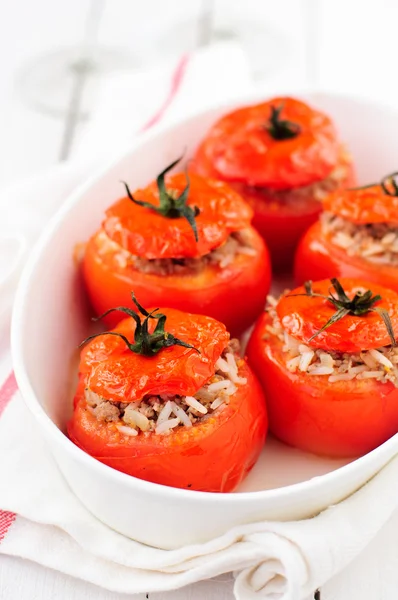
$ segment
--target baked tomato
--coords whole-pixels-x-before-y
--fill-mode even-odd
[[[203,176],[217,178],[227,182],[238,191],[254,210],[253,225],[265,239],[270,251],[274,269],[283,270],[291,266],[296,246],[302,234],[315,221],[321,210],[320,200],[328,192],[355,183],[351,159],[338,141],[336,130],[330,118],[297,99],[282,96],[257,105],[244,107],[227,114],[214,125],[198,148],[192,167],[193,171]]]
[[[298,284],[308,279],[320,279],[328,277],[356,277],[380,284],[398,291],[398,188],[395,182],[396,173],[385,177],[381,183],[360,188],[336,192],[326,197],[323,203],[324,212],[319,222],[310,227],[300,242],[295,259],[295,278]]]
[[[295,447],[318,454],[339,457],[359,456],[375,448],[398,432],[398,349],[395,344],[395,337],[398,332],[398,294],[380,286],[353,279],[333,280],[309,284],[283,296],[269,307],[258,320],[248,345],[247,352],[249,363],[261,381],[266,396],[270,422],[270,431],[281,440]]]
[[[133,317],[122,320],[113,331],[91,337],[81,352],[78,389],[75,396],[73,416],[68,426],[68,433],[71,440],[86,452],[108,466],[138,478],[169,486],[212,492],[229,492],[239,484],[254,465],[264,444],[267,428],[267,416],[264,396],[260,385],[245,361],[238,356],[238,341],[232,340],[224,325],[208,316],[187,314],[174,309],[146,311],[134,300],[143,316],[127,308],[122,310]]]
[[[251,208],[225,183],[179,173],[164,178],[173,163],[147,188],[130,193],[110,207],[101,228],[88,242],[83,262],[84,277],[91,302],[98,315],[110,308],[122,304],[131,305],[130,290],[134,289],[144,305],[161,305],[211,316],[223,322],[235,336],[243,332],[263,310],[270,284],[271,272],[268,251],[262,239],[250,224],[253,214]],[[120,315],[110,314],[106,323],[112,327],[120,319]]]

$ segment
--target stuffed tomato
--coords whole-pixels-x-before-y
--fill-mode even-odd
[[[253,225],[265,239],[271,254],[273,267],[279,271],[291,267],[296,246],[301,236],[317,218],[321,210],[320,200],[329,192],[353,184],[353,170],[350,157],[338,139],[336,130],[330,118],[301,101],[287,97],[280,97],[255,105],[241,108],[224,116],[210,130],[198,148],[192,168],[198,174],[223,180],[232,185],[252,207],[254,211]]]
[[[324,201],[324,212],[321,216],[320,221],[312,226],[303,237],[298,247],[295,262],[295,278],[298,285],[309,279],[322,279],[328,277],[359,277],[386,286],[398,292],[398,187],[395,181],[396,173],[384,178],[381,183],[360,188],[342,191],[329,195]]]
[[[271,272],[268,251],[262,239],[251,225],[252,211],[239,195],[226,184],[193,175],[189,178],[185,173],[178,173],[165,178],[166,173],[177,163],[173,163],[149,186],[132,194],[126,185],[127,195],[108,209],[101,228],[88,242],[83,262],[84,279],[91,302],[98,315],[113,306],[131,305],[130,290],[134,289],[144,305],[161,305],[211,316],[223,322],[235,336],[243,332],[263,310],[270,283]],[[106,323],[113,327],[121,316],[117,314],[110,314]]]
[[[279,301],[273,300],[256,324],[247,349],[248,360],[262,383],[266,395],[271,432],[282,441],[298,448],[318,454],[339,457],[359,456],[375,448],[398,432],[398,350],[395,339],[398,328],[398,294],[377,285],[365,283],[355,279],[331,279],[306,285],[282,296]]]
[[[71,440],[86,452],[108,466],[138,478],[169,486],[209,492],[230,492],[241,482],[254,465],[264,444],[267,428],[267,416],[264,396],[260,385],[245,361],[238,355],[239,343],[231,338],[223,324],[207,316],[189,314],[173,309],[146,311],[132,297],[142,315],[128,308],[117,309],[130,316],[122,321],[112,331],[90,337],[81,353],[78,388],[75,395],[73,416],[68,426],[68,433]]]

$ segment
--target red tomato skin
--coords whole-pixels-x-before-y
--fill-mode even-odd
[[[317,222],[309,228],[302,238],[296,252],[294,264],[294,278],[297,285],[301,285],[308,280],[315,281],[333,277],[346,278],[357,278],[378,284],[398,292],[398,269],[387,265],[375,265],[359,257],[347,255],[346,251],[333,244],[322,234],[321,225]]]
[[[173,309],[160,307],[158,311],[167,316],[167,331],[194,348],[188,348],[177,345],[164,348],[153,356],[147,356],[131,352],[122,338],[112,335],[98,335],[85,344],[80,354],[79,373],[84,374],[87,387],[104,399],[116,402],[135,402],[147,395],[165,394],[186,396],[193,395],[215,373],[215,365],[229,341],[230,335],[222,323],[204,315],[194,315]],[[135,320],[129,317],[119,322],[117,326],[111,333],[118,333],[124,335],[130,341],[134,339],[136,328]],[[153,320],[147,328],[152,333],[156,324]],[[149,307],[149,313],[154,309]]]
[[[313,349],[326,349],[330,351],[353,353],[358,353],[364,350],[375,349],[391,344],[391,339],[383,319],[377,310],[382,308],[389,314],[391,326],[394,332],[398,333],[398,293],[376,284],[370,284],[362,279],[354,279],[340,278],[339,281],[349,297],[353,297],[356,289],[360,288],[371,289],[372,294],[380,297],[374,305],[375,310],[359,316],[348,314],[344,317],[323,330],[320,330],[336,312],[336,307],[327,299],[331,289],[331,279],[317,280],[313,285],[315,294],[312,298],[307,295],[303,286],[294,289],[281,297],[276,307],[276,311],[285,332],[300,342],[309,346]],[[322,294],[317,298],[316,293]]]
[[[246,363],[241,369],[242,376],[247,377],[247,385],[238,387],[238,391],[231,398],[231,402],[224,410],[200,424],[196,424],[190,429],[183,427],[168,436],[161,436],[154,434],[147,436],[128,437],[120,433],[112,423],[99,423],[93,415],[84,409],[84,380],[81,379],[75,399],[75,410],[72,418],[68,425],[68,434],[71,440],[83,450],[101,462],[115,469],[135,477],[163,485],[200,491],[215,492],[229,492],[235,489],[251,470],[258,458],[264,444],[268,426],[268,421],[264,394],[258,381]]]
[[[254,105],[241,107],[225,115],[210,128],[200,146],[199,152],[205,156],[206,160],[218,174],[218,178],[230,181],[238,181],[258,186],[271,188],[275,190],[284,190],[308,185],[326,178],[332,171],[338,162],[339,145],[335,128],[329,117],[294,98],[282,97],[273,99]],[[294,122],[301,128],[299,134],[289,139],[275,140],[264,125],[268,123],[271,116],[272,107],[283,105],[283,117]]]
[[[366,454],[393,436],[398,430],[398,389],[390,382],[384,384],[370,380],[357,380],[329,383],[324,376],[309,376],[304,373],[290,373],[285,366],[286,354],[282,352],[282,343],[274,337],[264,339],[266,324],[271,322],[268,314],[264,313],[257,322],[247,348],[247,355],[250,365],[261,381],[267,400],[269,419],[269,430],[282,441],[301,450],[332,457],[354,457]]]
[[[309,194],[305,201],[301,201],[299,206],[276,200],[271,196],[267,197],[267,188],[259,189],[249,186],[244,183],[228,181],[229,186],[238,192],[245,201],[252,207],[254,214],[252,224],[266,242],[271,258],[273,273],[280,273],[289,271],[292,267],[297,246],[302,236],[312,224],[316,222],[323,208],[322,203],[313,196]],[[192,171],[204,176],[216,178],[217,174],[200,147],[191,168]],[[339,187],[343,189],[355,185],[356,177],[353,162],[348,162],[346,157],[343,153],[339,158],[339,162],[347,169],[347,175]]]
[[[254,210],[253,226],[265,240],[271,256],[273,272],[283,273],[291,269],[296,248],[299,241],[304,232],[318,219],[322,206],[319,201],[309,198],[305,206],[298,212],[290,210],[281,203],[268,202],[266,191],[260,191],[241,184],[230,183],[230,186],[237,190]]]
[[[253,215],[252,210],[242,198],[226,183],[190,174],[190,188],[188,205],[198,208],[199,213],[196,217],[198,239],[196,243],[191,226],[185,218],[167,218],[150,209],[136,205],[127,197],[121,198],[108,208],[102,227],[110,239],[120,245],[133,255],[149,259],[164,258],[185,258],[202,256],[224,243],[231,233],[250,226]],[[139,200],[159,207],[159,194],[157,185],[154,181],[144,189],[139,189],[134,192],[134,197]],[[186,185],[186,174],[178,173],[167,178],[166,185],[176,193],[182,193]]]
[[[91,304],[98,315],[115,306],[127,306],[134,308],[131,298],[132,289],[143,306],[165,306],[182,310],[188,312],[208,315],[224,323],[233,336],[239,335],[252,324],[264,307],[271,280],[271,270],[268,250],[261,238],[254,229],[250,228],[253,247],[258,251],[256,256],[239,255],[233,263],[225,268],[210,267],[203,272],[193,276],[147,274],[132,268],[119,268],[110,252],[107,258],[99,254],[95,235],[88,243],[83,264],[83,274]],[[114,312],[103,321],[112,328],[123,316]]]
[[[385,193],[384,189],[379,184],[367,187],[354,189],[339,190],[326,197],[323,202],[324,210],[341,217],[353,223],[361,224],[384,223],[398,224],[398,198]]]

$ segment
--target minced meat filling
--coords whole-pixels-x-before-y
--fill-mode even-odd
[[[275,202],[278,206],[281,202],[287,205],[292,205],[297,211],[303,206],[307,206],[309,197],[321,201],[328,195],[340,187],[343,181],[347,179],[348,173],[348,167],[349,157],[347,154],[346,159],[347,163],[340,164],[332,171],[328,177],[323,180],[314,183],[307,186],[303,186],[286,190],[273,190],[269,188],[264,188],[256,186],[248,186],[259,193],[264,192],[267,202],[271,203]]]
[[[130,265],[136,269],[144,273],[162,275],[169,275],[176,274],[180,275],[198,273],[210,265],[218,266],[220,268],[225,268],[232,263],[239,254],[243,254],[251,256],[255,256],[257,252],[251,245],[251,239],[250,230],[243,229],[238,231],[231,233],[224,243],[207,254],[197,258],[178,258],[148,259],[130,254],[120,246],[108,238],[105,232],[101,232],[100,239],[102,246],[102,250],[105,254],[109,248],[115,249],[119,251],[116,257],[120,267],[124,268]]]
[[[277,301],[274,297],[268,297],[270,306],[266,309],[272,319],[272,324],[267,326],[267,332],[264,337],[275,336],[283,343],[282,349],[286,357],[286,367],[291,373],[304,372],[312,376],[316,375],[327,377],[329,382],[346,381],[357,379],[374,379],[381,382],[391,381],[398,388],[398,347],[387,346],[376,349],[366,350],[359,353],[344,353],[312,348],[302,343],[286,333],[282,326],[275,309]]]
[[[245,385],[247,380],[239,375],[239,369],[243,361],[236,356],[239,351],[239,341],[233,338],[216,363],[216,371],[209,381],[192,396],[147,395],[140,401],[128,403],[112,402],[102,398],[86,387],[85,394],[88,409],[99,421],[114,422],[122,433],[133,436],[143,433],[154,432],[160,434],[166,434],[176,427],[181,426],[189,427],[218,410],[222,410],[229,402],[229,397],[237,391],[237,385]]]
[[[398,265],[398,227],[387,223],[367,224],[355,224],[341,217],[325,212],[321,217],[321,225],[323,234],[328,236],[333,244],[345,250],[348,256],[359,256],[374,264],[387,264],[395,266]]]

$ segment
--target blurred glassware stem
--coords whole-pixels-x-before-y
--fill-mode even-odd
[[[202,0],[197,29],[197,46],[200,47],[205,46],[209,44],[211,40],[213,26],[214,12],[214,0]]]
[[[16,85],[27,104],[38,111],[65,121],[64,132],[59,153],[59,160],[64,160],[69,157],[77,125],[88,116],[97,84],[104,75],[117,70],[131,69],[137,64],[132,58],[128,50],[117,48],[103,47],[98,44],[98,33],[104,10],[106,0],[91,0],[86,18],[84,35],[81,44],[50,51],[24,65],[17,76]],[[86,89],[89,82],[91,90]]]
[[[161,50],[162,54],[178,55],[182,52],[188,52],[221,41],[235,41],[241,44],[247,56],[253,78],[263,78],[280,69],[290,53],[290,43],[285,34],[269,26],[255,15],[251,16],[242,3],[231,3],[231,7],[219,14],[216,0],[202,0],[196,19],[190,18],[176,23],[172,30],[160,34],[155,47],[156,55]],[[147,48],[149,56],[153,51],[153,45]],[[156,58],[153,54],[151,58]]]
[[[101,78],[113,71],[131,70],[139,64],[126,49],[103,47],[98,42],[98,33],[103,17],[106,0],[90,0],[82,42],[78,45],[53,50],[25,65],[20,71],[16,82],[23,98],[29,106],[44,114],[64,119],[64,132],[59,151],[59,160],[66,160],[70,155],[77,128],[82,119],[87,117],[95,100],[95,94]],[[235,13],[229,7],[221,16],[217,14],[216,0],[202,0],[196,17],[176,24],[162,33],[156,44],[150,38],[144,51],[145,62],[155,61],[207,46],[214,42],[230,40],[239,42],[246,53],[253,78],[266,78],[280,69],[291,53],[290,42],[284,34],[271,28],[256,16],[249,17],[247,9],[241,2],[234,4]],[[145,45],[141,39],[141,47]]]

